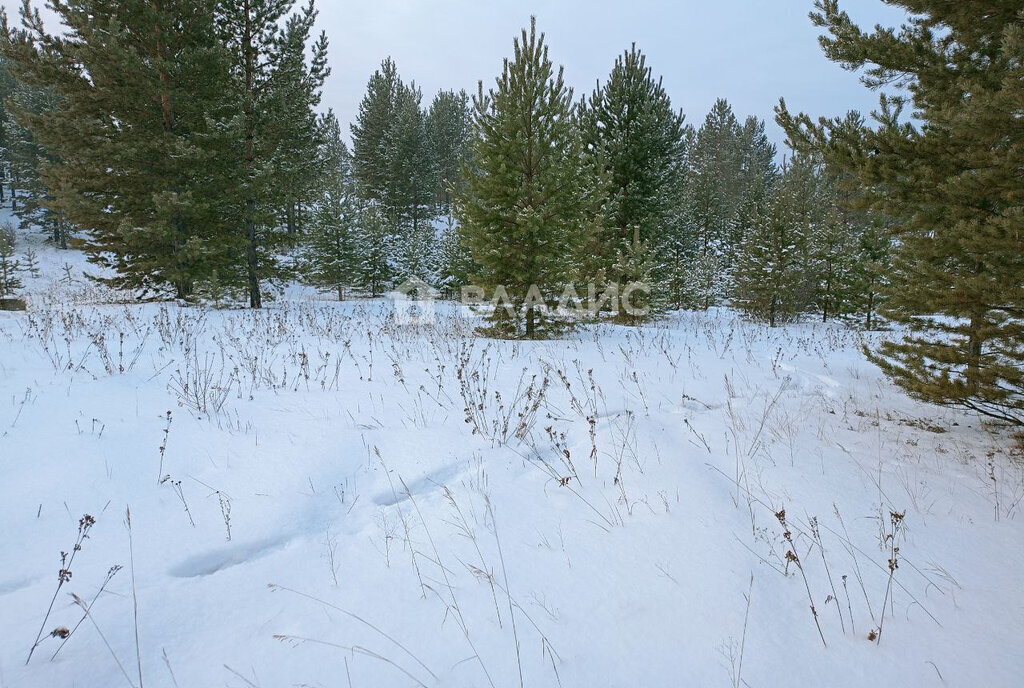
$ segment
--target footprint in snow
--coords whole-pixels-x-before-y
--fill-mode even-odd
[[[460,474],[461,468],[457,463],[437,469],[414,481],[409,481],[405,483],[413,497],[449,483]],[[377,495],[373,500],[376,505],[387,507],[394,506],[408,500],[409,496],[399,479],[397,475],[393,475],[395,493],[389,489]]]
[[[221,548],[191,557],[183,561],[169,570],[170,575],[177,578],[192,578],[208,576],[235,566],[257,560],[285,547],[290,539],[286,537],[277,537],[257,541],[233,543]]]
[[[30,586],[41,578],[23,578],[21,579],[17,579],[4,581],[0,581],[0,597],[17,591]]]

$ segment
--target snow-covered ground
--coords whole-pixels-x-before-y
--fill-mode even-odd
[[[82,280],[81,256],[39,246],[42,277],[27,279],[30,313],[0,313],[0,687],[276,686],[573,686],[1018,686],[1024,673],[1024,517],[1024,470],[1005,431],[987,427],[972,415],[915,403],[884,379],[860,352],[866,337],[837,325],[808,324],[770,330],[723,311],[683,313],[646,328],[585,327],[557,342],[517,343],[476,339],[469,323],[444,306],[434,326],[402,326],[386,302],[329,303],[296,296],[260,312],[126,303]],[[70,579],[58,587],[62,551],[74,556]],[[73,549],[85,513],[96,518],[78,552]],[[48,633],[62,627],[73,631],[66,643]],[[43,640],[25,662],[42,624]]]

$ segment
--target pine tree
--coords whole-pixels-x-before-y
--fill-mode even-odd
[[[12,225],[0,226],[0,298],[9,295],[22,288],[23,284],[18,274],[22,270],[19,262],[15,257],[15,235]]]
[[[474,275],[479,271],[479,267],[474,263],[471,250],[468,245],[464,233],[460,231],[458,226],[453,223],[447,226],[441,238],[439,248],[439,260],[442,274],[439,284],[443,292],[448,296],[454,296],[456,291],[470,284]]]
[[[369,80],[356,123],[352,125],[354,173],[360,198],[373,209],[371,217],[374,229],[387,235],[390,253],[385,261],[381,256],[370,263],[380,266],[384,272],[369,279],[376,291],[394,280],[414,276],[434,282],[438,268],[438,243],[433,221],[436,215],[435,197],[437,181],[428,130],[428,119],[421,106],[422,94],[415,84],[404,84],[394,63],[389,57]]]
[[[389,57],[370,78],[366,92],[360,104],[356,122],[351,127],[353,146],[353,169],[360,197],[365,201],[374,201],[388,205],[391,197],[391,179],[393,148],[391,139],[400,93],[407,88],[402,82],[394,62]]]
[[[375,202],[363,202],[359,212],[360,249],[359,284],[373,296],[380,296],[393,282],[395,277],[391,260],[396,239],[391,223],[379,204]]]
[[[6,201],[6,192],[5,185],[8,179],[10,164],[10,144],[11,134],[10,129],[14,124],[14,118],[8,110],[6,103],[13,94],[19,84],[8,68],[5,59],[0,52],[0,206]]]
[[[398,280],[414,277],[431,282],[436,281],[437,263],[437,238],[433,220],[436,215],[434,202],[437,185],[426,128],[426,115],[421,106],[421,92],[414,84],[399,90],[395,115],[389,138],[389,179],[390,193],[384,202],[398,233],[397,253],[394,257]]]
[[[329,71],[325,64],[327,44],[323,34],[312,47],[313,58],[310,64],[305,64],[306,46],[310,38],[311,23],[316,18],[311,5],[301,13],[292,16],[283,37],[287,42],[282,45],[275,79],[272,124],[278,125],[275,135],[279,137],[277,162],[274,167],[273,182],[276,205],[282,206],[286,233],[293,238],[301,232],[304,210],[316,199],[322,168],[319,163],[318,150],[323,143],[315,109],[320,101],[320,88]]]
[[[620,281],[625,273],[612,269],[621,255],[622,245],[627,244],[631,252],[643,246],[651,255],[636,260],[666,266],[659,270],[663,278],[667,278],[681,227],[679,210],[685,177],[687,133],[683,114],[674,110],[660,79],[655,81],[645,56],[634,46],[618,58],[606,83],[595,90],[582,114],[584,144],[608,179],[607,190],[609,201],[598,246],[606,271],[618,273]],[[637,229],[645,242],[632,239]],[[627,287],[621,280],[617,285],[620,291]],[[653,274],[646,276],[650,288]]]
[[[652,297],[656,264],[649,243],[641,240],[640,227],[635,225],[631,240],[624,240],[617,251],[615,261],[611,267],[612,278],[618,286],[617,292],[622,297],[616,318],[617,322],[632,325],[640,324],[649,318],[656,310],[656,302]]]
[[[462,191],[464,183],[462,168],[469,162],[472,138],[472,111],[469,98],[465,92],[441,91],[435,97],[426,116],[427,137],[435,184],[435,196],[436,214],[443,222],[437,248],[438,285],[448,292],[468,284],[469,276],[474,270],[469,249],[459,235],[454,212],[454,197]]]
[[[735,220],[731,226],[731,232],[726,239],[727,255],[732,256],[744,240],[747,233],[753,226],[756,218],[761,215],[765,204],[770,195],[778,173],[775,163],[776,149],[767,136],[765,122],[751,115],[744,122],[738,131],[739,170],[737,184],[738,199]]]
[[[498,309],[492,321],[496,332],[504,336],[535,338],[549,334],[552,320],[546,320],[542,303],[573,279],[577,260],[596,211],[591,169],[581,163],[583,148],[573,108],[571,90],[565,85],[562,70],[555,71],[542,35],[538,35],[534,18],[529,29],[514,41],[514,58],[505,60],[503,75],[486,95],[481,84],[474,100],[476,137],[471,164],[466,166],[466,188],[456,202],[463,232],[480,269],[477,277],[482,287],[505,287],[511,300],[511,309]]]
[[[191,0],[127,0],[115,4],[101,0],[70,0],[52,5],[64,27],[62,36],[48,35],[37,12],[23,6],[21,31],[4,24],[2,54],[15,77],[32,89],[53,89],[56,106],[39,111],[15,106],[14,117],[52,157],[40,169],[42,180],[52,197],[44,199],[45,206],[91,234],[90,260],[113,268],[118,276],[110,281],[119,287],[163,289],[169,285],[177,297],[188,297],[197,282],[209,275],[222,248],[219,239],[223,224],[218,207],[224,191],[209,163],[209,144],[215,137],[225,83],[223,53],[214,35],[214,3]]]
[[[825,206],[824,211],[810,230],[808,241],[809,262],[806,266],[807,278],[813,301],[821,315],[823,322],[850,312],[853,308],[850,291],[853,282],[854,262],[857,258],[854,229],[836,206]]]
[[[719,302],[733,291],[732,274],[747,237],[764,216],[777,172],[774,162],[775,149],[766,136],[764,121],[749,116],[741,125],[727,101],[720,99],[715,104],[696,134],[690,161],[690,176],[686,188],[686,213],[697,239],[697,249],[693,273],[695,305],[706,308]]]
[[[696,134],[692,159],[692,178],[689,185],[689,196],[698,244],[698,250],[701,255],[717,252],[724,253],[729,239],[733,234],[741,198],[740,183],[742,164],[740,145],[740,126],[729,104],[723,99],[718,99]]]
[[[12,113],[8,113],[9,120],[4,128],[4,134],[6,141],[5,158],[13,179],[17,180],[18,202],[13,204],[14,210],[24,227],[35,226],[44,230],[56,247],[66,249],[70,230],[63,213],[53,210],[55,196],[45,182],[42,175],[46,167],[52,167],[59,162],[58,158],[37,142],[29,129],[19,124]],[[14,110],[29,113],[35,117],[57,110],[59,100],[52,89],[16,83],[11,92],[9,98]]]
[[[683,174],[670,221],[659,239],[655,279],[666,293],[668,303],[675,309],[707,301],[699,295],[713,293],[715,278],[721,269],[717,267],[706,273],[704,269],[716,261],[714,254],[702,254],[694,219],[694,208],[690,201],[693,181],[693,155],[697,131],[687,124],[683,129],[685,158],[683,162]]]
[[[472,128],[472,111],[469,96],[463,91],[441,91],[435,97],[426,116],[427,137],[435,183],[435,199],[440,215],[451,217],[453,213],[453,194],[459,191],[463,183],[461,169],[469,160]]]
[[[752,229],[745,238],[737,257],[733,303],[750,316],[765,321],[772,327],[795,318],[807,305],[809,276],[813,268],[809,269],[807,252],[808,238],[816,222],[814,196],[816,181],[813,163],[798,156],[786,170]]]
[[[727,274],[733,249],[729,244],[730,238],[734,236],[741,196],[739,180],[742,166],[739,142],[740,126],[727,102],[721,98],[715,104],[694,136],[692,152],[689,158],[690,174],[686,186],[685,218],[691,223],[695,246],[692,262],[691,293],[695,305],[705,309],[719,302],[729,289]]]
[[[312,45],[310,60],[305,56],[317,14],[312,2],[292,14],[293,0],[241,0],[220,4],[218,16],[220,38],[231,57],[227,95],[235,114],[231,129],[241,153],[235,164],[240,169],[232,195],[236,205],[234,216],[240,219],[244,249],[244,279],[251,308],[261,308],[263,300],[262,281],[287,276],[278,254],[287,241],[287,233],[278,231],[275,213],[283,201],[294,201],[302,186],[295,179],[309,185],[310,176],[302,162],[315,149],[316,131],[315,107],[319,104],[321,87],[329,71],[326,65],[327,38],[322,33]],[[290,187],[282,200],[277,183],[279,170],[284,170]]]
[[[906,88],[895,95],[882,95],[874,127],[865,126],[855,117],[813,120],[806,116],[791,116],[783,101],[777,110],[779,122],[793,138],[820,149],[828,162],[859,179],[865,205],[892,219],[895,242],[892,276],[883,313],[908,330],[904,340],[882,344],[871,356],[888,376],[916,397],[937,403],[963,406],[998,419],[1024,425],[1024,213],[1020,194],[1024,149],[1019,111],[1024,97],[1024,21],[1019,2],[1006,0],[893,0],[912,15],[902,30],[861,31],[834,0],[817,0],[813,21],[828,31],[822,42],[827,57],[852,70],[863,70],[863,83],[876,89],[896,82]],[[916,123],[901,117],[904,104],[912,103]]]
[[[884,307],[886,295],[890,288],[890,280],[893,246],[891,231],[879,219],[870,219],[863,224],[855,239],[850,290],[850,301],[852,311],[863,316],[865,329],[870,330],[878,326],[877,312]]]
[[[335,291],[339,301],[344,300],[347,288],[358,283],[362,256],[358,230],[358,204],[352,172],[351,157],[341,137],[340,126],[333,112],[329,112],[320,123],[322,144],[318,154],[317,167],[322,170],[321,193],[313,211],[303,259],[305,277],[312,284],[320,288]]]

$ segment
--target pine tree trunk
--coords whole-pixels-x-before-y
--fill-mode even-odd
[[[68,235],[65,223],[62,219],[59,218],[54,221],[52,236],[53,242],[56,247],[65,251],[68,247],[67,241]]]
[[[255,58],[253,45],[252,14],[253,9],[250,2],[246,0],[244,5],[245,21],[243,42],[245,65],[245,126],[246,130],[245,143],[245,164],[248,180],[251,184],[252,170],[254,159],[254,115],[253,111]],[[255,218],[256,210],[255,200],[250,189],[246,201],[245,225],[247,245],[246,257],[249,298],[251,308],[258,309],[262,307],[258,270],[257,231]]]
[[[262,306],[258,269],[257,237],[256,224],[254,219],[255,211],[255,201],[251,195],[246,200],[247,266],[247,273],[250,307],[259,310]]]
[[[536,333],[536,315],[534,307],[532,305],[527,308],[526,317],[526,338],[533,339]]]

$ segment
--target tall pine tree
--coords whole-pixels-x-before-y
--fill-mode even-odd
[[[279,255],[288,238],[277,226],[277,211],[283,202],[294,202],[314,180],[302,161],[316,148],[316,110],[323,82],[329,72],[326,62],[327,40],[323,33],[312,45],[310,58],[306,53],[317,14],[312,1],[293,14],[294,0],[240,0],[220,4],[218,16],[219,35],[230,57],[227,97],[233,111],[232,132],[237,141],[233,192],[234,208],[244,249],[240,262],[251,308],[260,308],[263,302],[262,281],[285,276]],[[280,172],[288,184],[282,199],[278,182]]]
[[[51,156],[41,167],[41,178],[51,196],[42,201],[51,210],[90,233],[90,260],[116,270],[115,286],[162,290],[169,286],[176,297],[189,297],[198,282],[209,276],[218,254],[224,251],[219,205],[223,200],[223,187],[210,165],[212,143],[219,134],[215,123],[224,116],[225,58],[214,33],[214,2],[203,0],[127,0],[115,4],[102,0],[70,0],[51,5],[64,26],[61,35],[48,34],[37,11],[24,4],[21,30],[4,25],[2,53],[15,78],[32,88],[53,90],[55,108],[13,108],[16,119]]]
[[[305,238],[304,271],[306,279],[315,286],[335,292],[339,301],[346,299],[346,289],[359,282],[362,255],[358,223],[358,204],[352,172],[351,156],[341,138],[341,127],[332,111],[322,118],[320,126],[322,143],[318,155],[317,165],[322,172],[320,197],[315,204],[308,233]]]
[[[493,322],[496,332],[502,336],[534,338],[549,335],[551,319],[545,319],[544,301],[556,296],[575,276],[580,250],[593,223],[595,192],[591,169],[581,163],[583,147],[574,112],[572,90],[565,85],[562,70],[556,71],[549,57],[543,34],[537,34],[535,18],[514,42],[514,57],[506,60],[495,87],[485,94],[482,83],[474,100],[476,137],[471,165],[466,166],[466,185],[457,203],[462,231],[480,269],[477,277],[482,287],[505,287],[511,300],[511,308],[496,311]]]
[[[1024,425],[1024,212],[1020,172],[1024,165],[1024,136],[1019,110],[1024,99],[1024,17],[1018,0],[891,0],[912,15],[899,31],[880,28],[865,33],[831,0],[817,0],[813,21],[829,33],[821,39],[826,55],[848,69],[862,71],[864,84],[876,90],[897,83],[904,90],[882,96],[874,128],[863,125],[855,118],[820,119],[790,115],[783,101],[777,111],[779,121],[791,136],[821,150],[828,161],[858,178],[866,205],[893,219],[895,243],[892,279],[883,313],[907,329],[904,340],[882,344],[872,355],[887,375],[916,397],[938,403],[964,406],[998,419]],[[915,122],[902,117],[903,105],[912,103]]]
[[[584,141],[590,153],[607,176],[607,193],[609,200],[599,244],[605,269],[621,291],[627,287],[621,280],[637,270],[621,270],[624,246],[633,263],[657,265],[671,262],[673,243],[682,227],[679,211],[686,169],[686,133],[683,114],[674,110],[660,79],[656,80],[643,54],[634,46],[618,58],[608,80],[592,94],[582,116]],[[651,254],[645,257],[635,253],[642,250]]]
[[[754,220],[754,227],[746,234],[737,254],[734,278],[735,282],[733,303],[750,316],[765,321],[772,327],[795,318],[808,305],[809,291],[808,287],[814,273],[808,258],[808,239],[819,221],[821,213],[815,199],[818,181],[813,162],[805,157],[798,156],[787,167],[764,207]]]

